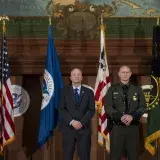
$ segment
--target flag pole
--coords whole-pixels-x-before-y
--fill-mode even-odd
[[[160,138],[156,139],[156,152],[157,150],[156,156],[156,160],[159,160],[159,143],[160,139],[158,139]],[[157,17],[157,26],[159,26],[159,17]],[[160,84],[159,83],[159,85],[160,85]]]
[[[52,151],[52,148],[53,150],[53,159],[55,160],[55,139],[53,135],[53,140],[52,141],[52,137],[48,142],[48,144],[50,148],[50,158],[52,158],[52,153],[51,155]],[[49,15],[49,26],[53,25],[52,24],[52,15]],[[53,149],[52,147],[52,142],[53,143]],[[53,134],[54,134],[55,131],[53,131]]]
[[[1,68],[1,75],[0,75],[2,80],[1,83],[1,87],[0,85],[1,89],[1,92],[2,94],[3,92],[3,70],[2,66],[3,68],[2,62],[3,64],[3,60],[2,59]],[[0,123],[2,123],[2,105],[3,97],[1,93],[1,95],[0,100],[0,120],[1,122]],[[0,151],[2,154],[2,124],[0,124]],[[0,21],[2,21],[2,15],[0,18]],[[3,25],[2,27],[2,35],[3,33]],[[2,57],[2,52],[0,52],[1,54],[0,56]]]
[[[49,145],[50,149],[50,154],[51,152],[52,154],[52,146],[51,148],[52,144],[50,143],[53,143],[53,158],[55,160],[56,159],[55,156],[55,151],[56,153],[55,148],[55,139],[53,135],[53,139],[54,140],[50,139],[49,141],[50,147]],[[53,25],[52,24],[52,15],[49,15],[49,26]],[[55,131],[53,131],[53,134],[54,134]],[[51,154],[50,155],[52,156]]]
[[[50,143],[51,139],[49,139],[46,143],[44,147],[45,147],[45,151],[46,149],[48,154],[47,158],[50,158],[50,154],[51,156],[50,152],[51,154],[51,141]],[[51,20],[52,18],[50,14],[48,17],[49,26],[51,26]],[[43,150],[44,155],[43,153],[43,155],[45,159],[46,155]],[[48,153],[49,151],[50,153]]]
[[[3,69],[4,65],[4,60],[3,56],[4,58],[3,48],[0,48],[2,49],[1,52],[1,61],[2,59],[1,68],[1,76],[0,74],[1,78],[1,87],[0,85],[1,89],[1,95],[0,100],[1,98],[0,105],[0,114],[1,118],[0,116],[1,121],[0,123],[2,123],[3,115],[2,116],[3,112],[2,110],[3,106],[2,108],[3,102],[3,85],[4,81],[3,76],[4,72],[3,74],[4,68]],[[4,35],[6,32],[6,20],[10,21],[9,20],[8,16],[0,16],[0,21],[2,21],[2,35],[4,39]],[[1,140],[0,141],[1,141],[0,148],[1,153],[3,153],[3,137],[2,133],[3,131],[2,126],[1,124],[0,131],[0,136]],[[6,159],[6,152],[4,152],[4,160]],[[3,43],[2,46],[3,47]]]
[[[159,17],[157,17],[157,25],[159,25]]]
[[[104,30],[103,16],[103,12],[105,11],[102,11],[101,16],[101,26],[100,27],[101,31]],[[105,148],[104,153],[104,159],[106,159],[106,142],[103,137],[103,147]],[[104,48],[105,46],[105,42],[104,43]],[[102,45],[102,43],[99,44]],[[102,47],[101,45],[100,48]],[[103,40],[105,41],[105,39]]]
[[[52,149],[51,144],[52,140],[51,142],[51,137],[47,142],[47,144],[49,148],[49,156],[50,154],[49,158],[52,158],[50,157],[51,155]],[[49,15],[49,26],[53,25],[51,23],[51,15]],[[53,152],[54,152],[54,151],[53,150]]]

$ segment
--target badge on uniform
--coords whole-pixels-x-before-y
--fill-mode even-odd
[[[136,101],[137,99],[137,97],[135,96],[133,96],[133,100]]]
[[[118,94],[118,92],[113,92],[113,94]]]

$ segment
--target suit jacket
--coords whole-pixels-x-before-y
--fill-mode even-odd
[[[125,111],[125,100],[122,87],[119,82],[117,84],[110,87],[106,95],[105,100],[105,110],[106,112],[112,120],[116,122],[120,122],[122,120],[120,120],[123,115]],[[137,86],[130,84],[128,92],[128,113],[126,114],[132,115],[133,119],[132,123],[138,123],[141,116],[146,110],[147,106],[146,105],[145,98],[142,90],[140,86]]]
[[[84,134],[86,133],[90,133],[91,131],[91,119],[93,116],[95,112],[95,105],[94,94],[92,90],[87,88],[83,86],[81,86],[81,88],[79,102],[76,104],[74,97],[74,93],[72,85],[64,87],[61,91],[60,110],[61,119],[59,128],[62,133],[66,132],[70,133],[72,131]],[[82,129],[76,131],[70,124],[70,123],[73,119],[76,120],[80,121],[82,123],[83,127]]]

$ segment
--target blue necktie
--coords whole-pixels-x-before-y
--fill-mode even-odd
[[[75,102],[78,103],[79,99],[79,95],[78,90],[80,89],[76,88],[74,90],[74,94]]]

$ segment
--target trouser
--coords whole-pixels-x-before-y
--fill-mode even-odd
[[[78,156],[80,160],[90,160],[90,156],[91,140],[91,134],[89,133],[87,134],[83,134],[79,135],[77,134],[73,134],[69,135],[63,134],[62,140],[63,142],[62,141],[63,147],[63,154],[64,160],[73,160],[73,157],[75,149],[76,143],[77,145]]]
[[[110,160],[121,160],[121,158],[124,154],[124,152],[126,153],[128,160],[138,160],[139,154],[139,129],[138,125],[123,126],[114,124],[110,134]]]

